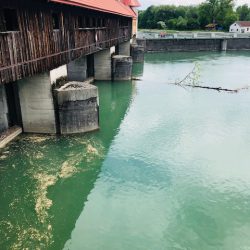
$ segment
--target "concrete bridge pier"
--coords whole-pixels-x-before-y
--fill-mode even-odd
[[[132,57],[124,55],[116,55],[112,57],[112,76],[113,80],[117,81],[122,80],[131,80],[132,76],[132,68],[133,62]]]
[[[59,116],[60,132],[62,134],[68,134],[81,133],[96,130],[99,128],[99,109],[98,88],[90,83],[93,79],[82,82],[70,82],[66,84],[59,89],[56,90],[57,102]]]
[[[6,95],[4,85],[0,85],[0,133],[7,129],[8,127],[8,111]]]
[[[69,81],[81,81],[79,82],[86,80],[87,76],[87,57],[85,56],[83,56],[67,64],[67,73],[68,77],[67,77]]]
[[[144,62],[144,56],[145,50],[144,46],[135,44],[132,44],[131,47],[131,55],[134,63],[135,62]]]
[[[94,54],[94,76],[95,80],[107,80],[107,81],[112,79],[111,66],[111,49],[105,49]]]
[[[130,55],[130,45],[131,47],[130,41],[126,41],[126,42],[119,44],[119,55],[131,56]]]
[[[227,39],[223,39],[221,42],[221,50],[223,51],[227,51],[227,45],[228,43]]]
[[[19,95],[21,111],[23,126],[23,131],[29,133],[44,133],[53,134],[57,133],[57,129],[55,108],[52,90],[52,83],[56,81],[58,78],[63,77],[67,75],[67,70],[66,65],[63,66],[48,72],[31,77],[23,79],[18,81]]]

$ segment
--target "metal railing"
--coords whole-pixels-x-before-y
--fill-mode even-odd
[[[170,33],[162,31],[163,32],[143,32],[139,31],[137,35],[138,39],[221,39],[226,38],[230,39],[237,38],[250,38],[250,33],[237,33],[217,32],[184,32]]]

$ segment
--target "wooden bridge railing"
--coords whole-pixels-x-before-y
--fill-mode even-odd
[[[52,32],[46,34],[42,31],[38,33],[30,32],[22,32],[18,31],[12,32],[0,32],[0,83],[6,83],[15,81],[25,77],[31,76],[35,74],[44,72],[60,66],[69,62],[81,56],[93,53],[106,48],[117,45],[119,43],[129,40],[131,37],[131,32],[129,27],[119,27],[119,34],[116,38],[112,33],[112,29],[105,28],[92,28],[72,30],[55,30]]]

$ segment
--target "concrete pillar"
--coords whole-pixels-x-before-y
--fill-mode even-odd
[[[215,38],[215,33],[212,32],[211,34],[211,38]]]
[[[228,41],[225,39],[221,41],[221,50],[223,51],[227,51],[227,45]]]
[[[73,61],[68,64],[67,65],[67,70],[68,80],[71,81],[81,81],[79,82],[86,80],[87,76],[87,57],[85,56],[82,57],[77,59]]]
[[[116,53],[117,51],[116,50],[116,46],[112,46],[111,48],[110,46],[110,53],[111,55]]]
[[[143,76],[144,67],[144,63],[137,63],[133,65],[132,71],[132,75],[134,78],[138,78]]]
[[[94,64],[95,80],[111,80],[111,50],[109,49],[105,49],[94,54]]]
[[[31,77],[23,79],[18,81],[19,97],[22,116],[23,126],[23,131],[30,133],[45,133],[54,134],[57,132],[57,128],[55,110],[54,100],[52,90],[52,84],[56,83],[58,79],[67,77],[67,69],[66,64],[62,66],[48,72]]]
[[[130,41],[129,41],[119,44],[119,55],[131,56],[130,55]]]
[[[20,103],[23,123],[23,131],[31,133],[49,133],[53,134],[56,133],[56,125],[55,112],[52,91],[51,79],[49,73],[44,73],[28,78],[23,79],[18,82]]]
[[[131,55],[134,63],[135,62],[143,62],[144,60],[144,53],[145,51],[144,46],[138,45],[132,45],[131,48]]]
[[[113,80],[131,80],[132,74],[132,63],[133,65],[132,57],[128,56],[121,55],[117,55],[112,57],[112,68]]]
[[[86,81],[87,82],[70,82],[66,84],[56,91],[58,105],[59,113],[60,134],[64,134],[81,133],[95,130],[99,128],[99,109],[98,90],[96,86],[90,84]]]
[[[8,110],[6,96],[5,89],[3,84],[0,84],[0,133],[7,129],[8,127]]]
[[[49,72],[50,80],[51,84],[53,84],[59,79],[63,77],[65,77],[66,79],[67,75],[67,66],[65,65],[63,65],[59,67],[54,69]]]

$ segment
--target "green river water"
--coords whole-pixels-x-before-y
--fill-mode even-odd
[[[0,249],[22,249],[123,250],[211,250],[250,250],[250,90],[244,90],[233,94],[211,90],[183,88],[169,84],[185,77],[198,61],[200,80],[204,85],[238,88],[250,85],[250,52],[216,53],[196,53],[169,53],[147,54],[144,65],[140,64],[134,65],[134,75],[142,81],[105,83],[97,82],[100,98],[100,131],[87,134],[64,137],[31,135],[22,135],[0,152]]]

